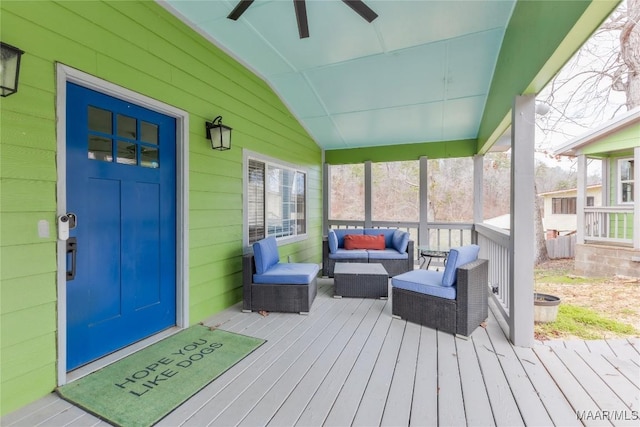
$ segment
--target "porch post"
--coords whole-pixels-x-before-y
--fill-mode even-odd
[[[584,212],[586,197],[587,167],[587,160],[586,155],[580,154],[577,158],[577,187],[576,210],[576,244],[584,244],[585,218],[585,212]]]
[[[364,166],[364,176],[365,178],[364,189],[365,207],[364,205],[365,212],[364,227],[368,228],[372,227],[372,161],[365,161]]]
[[[633,246],[635,250],[640,250],[640,166],[640,146],[636,146],[634,149],[634,209],[633,216],[634,220],[633,233]]]
[[[531,347],[533,343],[533,298],[534,288],[533,265],[535,257],[534,250],[535,235],[534,228],[534,211],[535,207],[534,174],[535,122],[535,95],[524,95],[515,97],[512,113],[511,199],[510,218],[511,228],[510,251],[510,272],[509,283],[511,290],[509,297],[510,314],[509,319],[510,340],[517,346]]]
[[[322,223],[323,236],[327,234],[329,229],[328,218],[328,214],[330,211],[330,199],[329,195],[330,191],[330,177],[329,175],[330,165],[326,163],[323,163],[322,192],[323,205],[322,210],[323,214]]]
[[[429,245],[428,217],[428,203],[429,199],[428,194],[428,157],[419,157],[419,217],[418,240],[418,245]]]
[[[478,154],[473,156],[474,172],[474,192],[473,219],[474,225],[483,222],[483,200],[484,202],[483,186],[484,156]],[[473,243],[477,243],[477,237],[475,233],[472,233],[472,239]]]

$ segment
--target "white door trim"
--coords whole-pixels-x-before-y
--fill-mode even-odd
[[[185,328],[189,326],[188,250],[188,201],[189,127],[189,114],[185,111],[62,64],[58,63],[56,65],[57,173],[57,216],[67,213],[66,197],[66,82],[75,83],[87,88],[130,102],[176,119],[176,288],[176,323],[178,328]],[[58,385],[67,384],[66,353],[66,245],[65,241],[57,240],[57,247],[57,368]],[[161,333],[156,340],[166,335]],[[126,350],[121,356],[127,355]]]

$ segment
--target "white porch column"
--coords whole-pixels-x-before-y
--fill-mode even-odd
[[[365,183],[364,183],[365,213],[364,227],[368,228],[372,227],[372,161],[365,161],[364,166],[364,171]]]
[[[322,225],[323,235],[327,234],[329,229],[328,220],[328,215],[330,211],[330,179],[330,167],[327,163],[323,163],[323,172],[322,183],[323,189],[322,193],[323,205],[322,211],[323,211]]]
[[[483,187],[484,155],[476,155],[473,157],[474,171],[474,194],[473,217],[474,224],[483,223],[483,202],[484,200]],[[475,242],[477,239],[476,233],[472,233],[472,238]]]
[[[429,200],[428,193],[428,157],[419,157],[419,218],[418,241],[418,245],[429,245],[428,225],[427,227],[428,219],[428,204]]]
[[[586,155],[580,154],[577,158],[577,181],[576,218],[576,244],[584,244],[585,218],[585,214],[584,212],[586,197],[587,167],[587,160]]]
[[[636,146],[634,149],[634,208],[633,243],[634,249],[640,250],[640,166],[640,146]]]
[[[511,169],[511,206],[510,215],[511,219],[510,276],[509,280],[511,289],[509,300],[510,313],[509,322],[510,339],[516,346],[529,347],[533,345],[533,308],[534,278],[533,274],[535,233],[534,232],[534,219],[535,199],[534,182],[535,114],[535,94],[515,97],[512,113],[512,146]]]

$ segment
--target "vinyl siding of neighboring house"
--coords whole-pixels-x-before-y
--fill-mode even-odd
[[[57,283],[56,228],[57,145],[56,132],[56,63],[63,64],[187,112],[189,116],[188,286],[190,322],[195,323],[239,301],[241,297],[241,257],[243,249],[243,148],[296,165],[307,171],[307,239],[281,247],[281,257],[291,256],[297,261],[320,262],[322,234],[322,154],[320,149],[269,87],[257,76],[189,28],[153,1],[108,2],[60,2],[4,1],[0,3],[2,41],[24,49],[18,94],[2,99],[0,122],[0,206],[1,352],[0,375],[1,413],[5,414],[52,391],[56,386]],[[205,135],[204,123],[221,114],[227,125],[233,127],[232,149],[226,152],[212,151]],[[50,228],[49,237],[39,237],[37,223],[46,220]]]
[[[553,199],[568,199],[577,197],[577,189],[571,189],[542,193],[540,195],[544,201],[543,223],[545,231],[554,230],[562,234],[576,231],[576,223],[577,219],[576,214],[553,213]],[[594,202],[593,206],[602,206],[602,198],[601,185],[587,187],[587,197],[593,197]]]

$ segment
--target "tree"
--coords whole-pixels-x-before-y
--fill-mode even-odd
[[[640,0],[625,0],[618,8],[592,36],[539,95],[538,99],[551,107],[549,113],[535,121],[543,135],[538,146],[541,151],[548,151],[549,147],[582,133],[598,124],[608,120],[620,113],[640,106]]]

